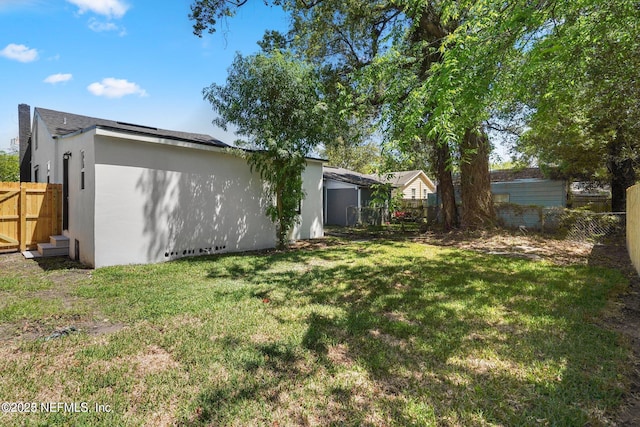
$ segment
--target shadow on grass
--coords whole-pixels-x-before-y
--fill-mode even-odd
[[[622,286],[622,276],[584,267],[559,267],[548,264],[458,251],[439,250],[428,256],[416,252],[425,246],[414,245],[411,250],[396,253],[393,249],[408,248],[404,243],[379,241],[334,248],[329,251],[297,251],[255,257],[252,263],[241,262],[214,266],[210,271],[211,278],[238,278],[261,287],[253,296],[268,299],[273,308],[271,316],[283,323],[292,321],[284,315],[301,304],[338,309],[344,315],[329,315],[314,309],[303,320],[306,327],[301,348],[287,347],[276,343],[252,344],[255,357],[243,364],[243,374],[207,388],[197,398],[198,416],[185,425],[228,424],[254,404],[269,422],[284,416],[286,423],[305,424],[309,416],[325,425],[411,425],[440,424],[445,418],[454,423],[524,425],[536,424],[575,425],[598,422],[599,417],[619,404],[622,388],[617,378],[624,352],[617,344],[617,336],[593,324],[614,288]],[[354,368],[365,369],[369,387],[335,383],[336,375]],[[326,396],[317,396],[300,385],[310,377],[321,383],[314,387]],[[290,408],[274,416],[269,413],[277,407]],[[301,363],[309,356],[315,363]]]
[[[80,262],[73,260],[68,257],[40,257],[33,259],[43,271],[70,270],[91,270],[92,268],[80,263]]]

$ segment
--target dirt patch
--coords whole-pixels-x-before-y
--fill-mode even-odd
[[[73,289],[78,285],[91,279],[93,271],[75,261],[62,257],[27,259],[20,253],[6,253],[0,255],[0,280],[4,277],[16,277],[28,280],[43,280],[48,283],[45,289],[38,289],[27,293],[27,296],[47,301],[55,301],[60,303],[65,312],[44,318],[32,320],[24,319],[19,321],[0,324],[0,342],[57,338],[72,333],[86,333],[90,335],[100,335],[112,333],[121,329],[126,325],[118,323],[112,323],[107,320],[94,320],[105,318],[102,314],[92,308],[86,309],[90,302],[74,295]],[[80,310],[73,309],[80,306]],[[58,334],[61,330],[65,333]]]
[[[497,255],[524,258],[535,260],[546,260],[560,265],[581,264],[587,264],[594,247],[594,242],[581,242],[556,239],[534,233],[509,232],[502,230],[491,230],[489,231],[477,231],[473,232],[457,231],[446,233],[429,232],[413,237],[412,240],[433,245],[452,247]]]

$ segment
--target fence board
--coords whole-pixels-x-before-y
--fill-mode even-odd
[[[62,230],[61,215],[61,196],[62,188],[60,184],[0,182],[0,251],[36,249],[38,243],[49,241],[49,236],[61,234]]]
[[[629,254],[633,264],[638,272],[640,274],[640,184],[637,184],[627,189],[627,198],[626,196],[627,212],[626,218],[627,224],[627,246]]]

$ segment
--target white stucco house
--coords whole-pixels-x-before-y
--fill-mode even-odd
[[[63,184],[63,232],[70,240],[70,256],[92,267],[126,264],[154,263],[192,255],[273,248],[276,242],[275,226],[264,213],[269,200],[264,197],[264,183],[257,173],[253,173],[245,160],[233,153],[230,147],[211,136],[166,130],[35,107],[29,143],[31,181]],[[292,232],[291,239],[309,239],[323,236],[323,194],[322,160],[308,158],[302,184],[307,195],[301,206],[300,222]]]

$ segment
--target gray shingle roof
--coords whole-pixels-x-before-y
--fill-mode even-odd
[[[154,136],[169,139],[185,141],[200,144],[219,147],[228,147],[230,146],[209,135],[168,130],[122,122],[97,118],[52,110],[36,107],[34,111],[34,115],[39,115],[46,125],[50,133],[55,136],[62,136],[95,127],[123,131],[131,133]]]
[[[382,182],[370,176],[346,169],[327,166],[324,166],[323,173],[323,178],[327,179],[331,179],[342,182],[358,185],[364,187],[370,187],[377,184],[382,184]]]
[[[409,171],[404,171],[396,172],[382,173],[380,177],[381,180],[394,186],[401,187],[407,184],[417,176],[421,173],[421,170],[413,170]]]

